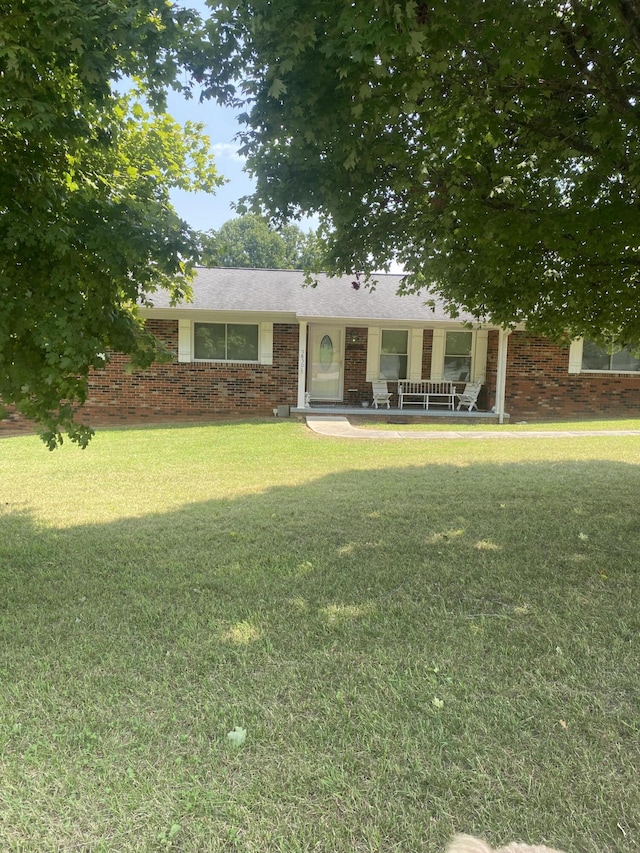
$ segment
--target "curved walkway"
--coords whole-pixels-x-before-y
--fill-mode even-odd
[[[535,430],[514,432],[505,430],[477,431],[436,430],[422,431],[365,429],[354,426],[343,416],[319,415],[307,415],[306,421],[309,428],[320,435],[348,438],[385,439],[475,439],[495,438],[506,439],[599,436],[615,436],[640,435],[640,430]]]

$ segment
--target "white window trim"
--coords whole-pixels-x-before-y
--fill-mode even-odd
[[[428,327],[405,328],[401,330],[409,332],[407,376],[410,381],[418,381],[422,379],[442,380],[444,367],[446,331],[460,331],[461,327],[449,328],[433,328],[430,374],[427,378],[422,376],[423,338]],[[486,372],[489,329],[472,329],[471,381],[486,381]],[[366,382],[381,379],[379,371],[382,331],[394,327],[381,325],[368,327],[366,376]]]
[[[476,382],[481,381],[485,383],[488,346],[488,329],[467,329],[459,328],[434,328],[433,333],[431,363],[431,380],[438,381],[443,380],[446,342],[446,333],[450,331],[471,331],[472,335],[471,356],[470,381]]]
[[[433,331],[431,361],[430,379],[436,381],[442,380],[444,371],[445,335],[445,329],[436,327]]]
[[[615,375],[640,376],[640,371],[599,369],[585,369],[582,367],[583,347],[584,339],[580,338],[572,341],[569,350],[569,359],[568,374],[574,374]]]
[[[232,319],[208,319],[182,319],[178,320],[178,362],[183,363],[215,364],[224,365],[273,365],[273,323],[267,322],[248,323],[244,318]],[[230,324],[239,323],[258,326],[258,350],[259,356],[258,360],[196,359],[194,353],[194,326],[195,322]]]
[[[407,373],[407,380],[418,380],[422,378],[422,364],[423,332],[422,328],[394,327],[390,325],[381,325],[379,326],[369,326],[368,331],[366,373],[366,381],[369,382],[380,379],[384,380],[380,373],[380,360],[381,354],[382,332],[387,330],[408,332]]]
[[[572,342],[569,349],[569,357],[568,374],[578,374],[583,372],[582,369],[583,339],[580,338],[573,341]]]

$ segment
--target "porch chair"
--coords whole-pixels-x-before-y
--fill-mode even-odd
[[[466,383],[463,390],[456,394],[458,401],[457,410],[461,410],[461,406],[466,406],[468,411],[471,411],[474,407],[477,411],[477,399],[483,384],[482,380],[476,382]]]
[[[387,382],[379,380],[372,381],[373,407],[377,409],[379,404],[386,405],[389,410],[390,404],[391,394],[388,389]]]

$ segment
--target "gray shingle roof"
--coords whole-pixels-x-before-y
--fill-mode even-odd
[[[193,302],[179,305],[180,312],[185,310],[265,313],[279,315],[290,315],[298,319],[330,319],[372,321],[379,320],[417,322],[452,322],[437,299],[435,311],[425,304],[430,294],[398,295],[397,291],[403,277],[396,274],[375,275],[376,286],[372,291],[363,285],[358,289],[353,288],[354,275],[331,278],[323,274],[315,276],[317,287],[305,286],[303,272],[295,270],[277,270],[222,268],[198,268],[193,285]],[[164,290],[152,295],[152,301],[156,309],[170,309],[168,295]],[[471,315],[458,316],[457,322],[474,321]]]

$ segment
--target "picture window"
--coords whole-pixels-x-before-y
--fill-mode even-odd
[[[586,338],[583,343],[582,360],[582,371],[635,372],[640,372],[640,354],[628,347],[620,347],[614,343],[606,349]]]
[[[230,361],[257,362],[259,358],[259,345],[258,324],[253,324],[194,323],[194,359],[199,360]]]

